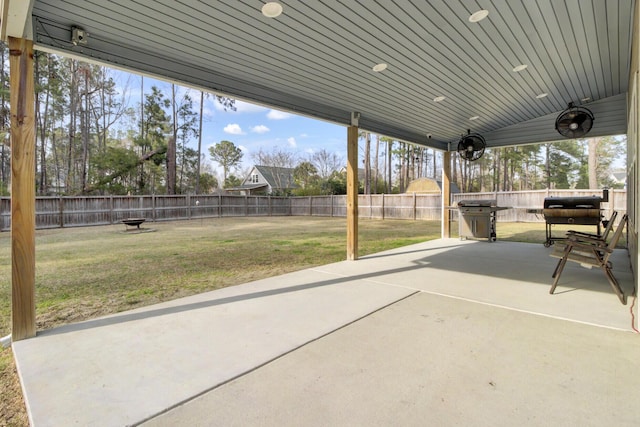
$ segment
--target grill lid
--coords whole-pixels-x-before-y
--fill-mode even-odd
[[[466,200],[461,200],[458,202],[458,206],[461,207],[488,207],[497,206],[497,200],[495,199],[484,199],[480,200],[476,199],[470,199]]]
[[[600,209],[600,205],[603,200],[601,196],[590,196],[586,197],[549,197],[544,199],[544,209]]]

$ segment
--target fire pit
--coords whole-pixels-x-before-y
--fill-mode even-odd
[[[140,230],[140,225],[146,221],[146,218],[126,218],[120,221],[124,224],[125,224],[125,229],[128,230],[130,226],[131,227],[135,227]]]

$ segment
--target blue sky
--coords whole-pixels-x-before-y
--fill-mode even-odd
[[[314,152],[324,149],[331,153],[335,153],[346,162],[346,148],[347,128],[342,126],[236,100],[236,111],[224,111],[223,107],[215,101],[215,98],[210,97],[205,100],[203,111],[203,128],[202,151],[213,168],[221,175],[221,168],[210,159],[208,148],[223,140],[231,141],[242,150],[244,154],[238,177],[244,178],[243,174],[254,164],[252,155],[260,150],[271,152],[275,149],[292,153],[302,160],[306,160]],[[122,76],[129,79],[130,104],[140,105],[140,75]],[[144,94],[151,92],[151,87],[155,85],[168,97],[171,93],[171,83],[144,77]],[[197,90],[180,87],[180,94],[189,91],[194,101],[196,112],[199,107],[200,94]],[[194,139],[190,145],[197,149],[197,140]]]

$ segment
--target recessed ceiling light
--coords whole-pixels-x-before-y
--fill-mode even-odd
[[[386,63],[380,63],[373,66],[372,70],[375,72],[380,72],[386,70],[388,66]]]
[[[273,18],[277,17],[282,13],[283,9],[282,5],[280,3],[276,2],[268,2],[263,5],[261,10],[264,16],[271,18]]]
[[[541,93],[537,95],[536,96],[537,99],[541,99],[546,97],[549,95],[546,93]]]
[[[434,102],[440,102],[447,98],[444,96],[439,96],[433,99]]]
[[[479,116],[474,116],[469,118],[470,121],[474,121],[480,118]]]
[[[476,23],[484,19],[488,16],[489,12],[488,10],[480,10],[475,12],[471,15],[468,17],[469,22]]]
[[[526,64],[522,64],[515,66],[512,71],[515,72],[520,72],[526,69],[529,66]]]

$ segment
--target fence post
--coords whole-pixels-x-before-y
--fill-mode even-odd
[[[369,219],[372,219],[373,217],[373,211],[372,200],[372,196],[370,192],[368,196],[369,200]]]
[[[268,195],[268,216],[272,216],[272,202],[271,197],[272,196]]]
[[[113,199],[113,195],[110,195],[109,202],[109,212],[110,224],[114,224],[114,207],[113,209],[114,204]]]
[[[416,220],[417,216],[416,213],[417,207],[417,203],[416,194],[414,191],[413,196],[413,220]]]
[[[330,217],[333,217],[334,215],[334,196],[332,193],[330,196],[330,202],[331,200],[330,207]]]
[[[308,199],[309,201],[309,216],[313,216],[312,199],[312,198],[310,195]]]
[[[383,221],[385,218],[385,193],[382,194],[381,208],[382,212],[381,215]]]
[[[222,204],[221,206],[222,200],[222,194],[220,193],[218,193],[218,216],[219,218],[222,217]]]
[[[156,219],[156,203],[155,194],[153,194],[152,197],[152,219],[154,223]],[[141,195],[140,197],[142,197]],[[142,200],[141,198],[140,200]]]
[[[64,205],[63,198],[61,195],[59,198],[59,218],[60,228],[64,228]]]

